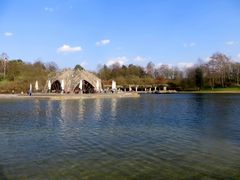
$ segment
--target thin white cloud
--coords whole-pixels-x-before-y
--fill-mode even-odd
[[[230,41],[226,42],[226,45],[233,46],[234,45],[238,45],[240,43],[237,41]]]
[[[72,47],[69,45],[64,44],[64,45],[58,48],[57,51],[57,52],[62,53],[67,53],[78,52],[82,51],[82,50],[81,46]]]
[[[240,52],[237,56],[237,60],[240,61]]]
[[[102,40],[101,40],[97,42],[96,43],[97,46],[104,46],[110,43],[111,41],[108,39],[104,39]]]
[[[5,31],[4,36],[9,37],[13,35],[13,33],[11,32],[6,32]]]
[[[127,61],[127,57],[123,56],[121,57],[119,57],[113,58],[107,61],[106,65],[109,66],[113,65],[111,64],[119,63],[121,67],[124,63],[125,65]]]
[[[192,43],[185,43],[182,45],[186,48],[191,48],[197,45],[195,42],[190,42]]]
[[[205,62],[209,62],[211,59],[211,57],[209,56],[205,58],[204,61]]]
[[[43,9],[47,12],[53,12],[54,10],[54,9],[50,7],[46,7]]]
[[[163,63],[159,63],[155,66],[158,68],[162,66],[162,65],[166,65],[170,68],[173,68],[173,64]]]
[[[190,68],[194,66],[194,63],[188,62],[181,62],[177,64],[177,67],[181,69]]]
[[[136,57],[132,59],[136,62],[145,62],[146,60],[146,58],[140,56],[136,56]]]
[[[159,66],[163,65],[163,63],[159,63],[155,65],[157,66],[155,67],[161,67]]]
[[[83,61],[83,63],[82,61],[80,65],[83,67],[87,66],[88,63],[85,61]]]

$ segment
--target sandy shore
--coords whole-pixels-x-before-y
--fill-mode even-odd
[[[0,99],[31,99],[35,98],[40,99],[62,100],[73,99],[87,99],[106,98],[136,98],[140,97],[140,94],[135,92],[126,92],[122,93],[110,93],[104,94],[106,93],[86,94],[57,94],[37,93],[33,93],[32,96],[31,96],[24,94],[25,95],[17,94],[0,94]],[[240,94],[240,91],[183,91],[181,92],[176,92],[179,94]],[[175,94],[177,93],[172,93]]]
[[[118,93],[96,94],[42,94],[38,93],[34,94],[33,92],[32,96],[17,94],[0,94],[0,99],[29,99],[33,98],[42,99],[59,100],[78,99],[87,99],[104,98],[137,98],[141,96],[137,93]]]

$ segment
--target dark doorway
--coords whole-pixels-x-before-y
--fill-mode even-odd
[[[83,91],[82,89],[83,93],[87,94],[90,93],[94,93],[94,88],[88,81],[84,80],[83,81]],[[80,92],[79,84],[75,87],[74,92],[75,94],[76,92],[76,94]]]
[[[56,93],[61,93],[62,89],[61,87],[61,83],[57,80],[53,82],[51,86],[51,92]]]

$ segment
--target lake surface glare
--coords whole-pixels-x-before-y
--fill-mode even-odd
[[[164,95],[143,95],[139,98],[125,98],[73,100],[64,100],[60,101],[32,99],[0,99],[0,179],[240,179],[240,94],[166,94]]]

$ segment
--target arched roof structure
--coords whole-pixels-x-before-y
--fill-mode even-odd
[[[45,86],[45,90],[48,91],[49,89],[48,85],[50,81],[51,86],[54,82],[58,81],[61,83],[61,87],[64,92],[74,92],[75,88],[79,86],[80,82],[81,81],[85,81],[89,83],[94,89],[94,91],[99,91],[103,88],[102,87],[101,79],[92,73],[89,72],[85,70],[81,70],[77,69],[78,70],[69,69],[67,69],[60,72],[57,72],[55,76],[48,79],[47,85]]]

